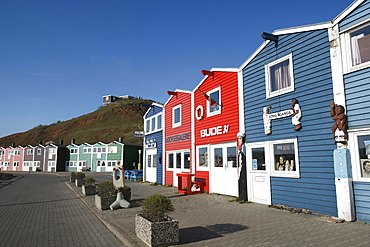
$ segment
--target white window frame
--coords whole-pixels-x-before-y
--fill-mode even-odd
[[[267,153],[266,152],[267,156],[271,159],[269,161],[271,165],[271,176],[278,177],[282,177],[299,178],[300,176],[299,167],[298,147],[298,143],[296,138],[292,139],[288,139],[272,141],[269,141],[269,149]],[[295,161],[294,159],[295,165],[295,171],[289,171],[283,170],[285,171],[275,170],[275,167],[274,150],[273,145],[276,144],[283,144],[285,143],[293,143],[294,145]]]
[[[172,108],[172,128],[180,127],[182,124],[182,104],[180,104]],[[180,112],[179,120],[180,121],[175,123],[175,112],[178,108]]]
[[[209,100],[207,100],[207,117],[215,116],[216,115],[221,114],[222,107],[220,106],[222,105],[221,98],[221,86],[218,87],[213,89],[207,92],[207,94],[209,98]],[[219,93],[219,99],[217,103],[219,109],[211,112],[211,94],[212,94],[218,91]]]
[[[208,145],[200,145],[202,146],[197,146],[196,149],[196,163],[197,171],[209,171],[210,167],[210,146]],[[207,148],[207,166],[199,166],[200,162],[199,157],[199,149],[201,149],[202,148]]]
[[[362,173],[360,159],[358,151],[358,136],[369,135],[370,135],[370,129],[362,129],[358,130],[354,130],[349,133],[349,138],[348,147],[350,150],[351,156],[350,154],[351,160],[351,161],[353,181],[364,182],[370,182],[370,177],[362,177]]]
[[[41,148],[38,148],[37,151],[37,155],[41,155],[42,153],[42,152]]]
[[[370,61],[365,62],[357,65],[353,65],[351,38],[352,37],[350,37],[352,33],[364,28],[367,26],[370,26],[370,19],[366,20],[367,21],[362,22],[355,26],[348,29],[342,31],[340,35],[341,48],[342,46],[343,48],[342,54],[343,60],[343,69],[345,74],[349,73],[366,68],[370,67]]]
[[[190,150],[188,149],[183,149],[185,150],[180,150],[170,151],[166,152],[167,157],[166,161],[167,165],[166,163],[167,170],[171,171],[176,170],[181,170],[185,172],[190,172],[191,167],[191,163],[189,168],[185,168],[184,166],[185,162],[185,152],[189,152],[190,154]],[[173,168],[169,168],[169,155],[172,154],[173,154]],[[156,159],[154,162],[154,158],[157,159],[153,156],[157,154],[154,154],[152,157],[152,167],[156,167],[157,164]],[[176,158],[179,153],[180,155],[180,163],[181,161],[180,167],[177,167],[177,158]],[[191,159],[191,154],[190,157]]]
[[[33,155],[34,151],[33,149],[27,149],[27,155]]]
[[[289,54],[274,61],[266,65],[265,66],[265,70],[266,90],[266,98],[270,98],[287,93],[295,90],[294,87],[295,83],[294,82],[294,75],[293,62],[293,58],[292,54]],[[289,60],[289,69],[291,85],[288,87],[280,89],[273,92],[271,92],[271,87],[270,68],[282,62]]]
[[[70,154],[78,154],[78,148],[71,148],[70,150]]]
[[[118,151],[118,147],[116,146],[108,146],[108,153],[117,153]]]
[[[144,125],[145,133],[147,134],[156,132],[162,130],[163,123],[162,114],[163,113],[158,113],[158,114],[152,116],[145,119]],[[162,120],[161,121],[161,125],[159,125],[159,121],[158,119]],[[153,126],[154,123],[154,129],[152,128]]]
[[[14,161],[13,163],[13,167],[19,167],[19,163],[21,162],[18,161]]]
[[[56,167],[56,161],[48,161],[48,167]]]

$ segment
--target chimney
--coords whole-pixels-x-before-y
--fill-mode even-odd
[[[39,144],[40,145],[42,145],[42,141],[40,139]]]
[[[121,137],[119,137],[118,142],[122,143],[123,142],[123,138]]]
[[[75,144],[75,139],[71,139],[71,144]]]
[[[11,145],[14,149],[15,147],[15,143],[12,143]]]
[[[63,145],[64,142],[63,139],[60,139],[60,145]]]

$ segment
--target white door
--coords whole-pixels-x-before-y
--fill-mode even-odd
[[[248,196],[248,200],[254,202],[270,205],[271,203],[270,173],[269,175],[270,166],[267,159],[268,152],[268,146],[265,142],[261,144],[255,144],[247,146],[247,154],[246,158],[247,162],[247,170]]]
[[[181,150],[173,152],[174,165],[173,176],[173,183],[174,187],[178,187],[178,178],[177,174],[180,173],[186,172],[189,173],[190,171],[190,151],[188,150]],[[183,183],[184,187],[185,186],[184,183]]]
[[[211,145],[210,170],[210,191],[213,193],[217,193],[221,194],[234,196],[238,196],[238,177],[237,158],[237,154],[236,143],[231,143],[227,144]]]
[[[157,157],[157,149],[155,148],[151,149],[147,149],[146,152],[145,163],[146,165],[145,170],[146,168],[145,175],[145,180],[151,182],[158,182],[156,181],[157,169],[156,161]]]

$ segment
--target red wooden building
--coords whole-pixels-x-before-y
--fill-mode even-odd
[[[191,172],[191,127],[192,123],[191,116],[191,104],[192,92],[184,90],[177,90],[174,92],[168,92],[170,97],[164,106],[164,117],[165,121],[164,134],[164,149],[165,153],[164,157],[165,159],[164,164],[166,164],[164,167],[165,184],[168,185],[178,186],[178,178],[176,173]]]
[[[237,69],[215,69],[211,71],[201,71],[206,76],[193,91],[194,119],[193,129],[195,157],[195,176],[197,180],[204,180],[206,183],[205,189],[212,193],[217,193],[235,196],[238,196],[238,182],[239,170],[236,159],[237,155],[236,141],[237,139],[236,135],[241,129],[240,109],[239,105],[240,99],[239,95],[238,74]]]

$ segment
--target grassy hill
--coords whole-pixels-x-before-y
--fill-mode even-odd
[[[12,145],[13,143],[17,146],[37,145],[41,142],[44,144],[52,142],[58,145],[62,139],[65,145],[69,145],[74,138],[76,144],[102,142],[107,143],[118,140],[121,136],[124,143],[133,143],[142,144],[142,138],[134,137],[134,131],[143,130],[143,116],[148,108],[139,106],[142,104],[150,104],[154,101],[142,99],[123,99],[102,107],[93,112],[70,120],[49,125],[41,125],[25,132],[13,134],[0,139],[0,146],[7,147]]]

